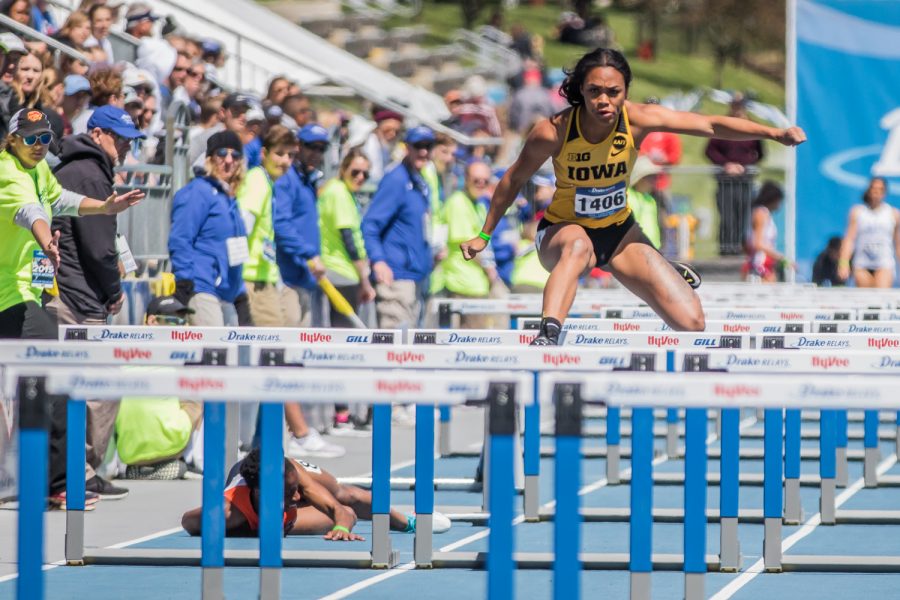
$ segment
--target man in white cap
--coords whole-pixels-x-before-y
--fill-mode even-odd
[[[639,156],[632,169],[631,180],[631,185],[627,190],[627,204],[631,209],[637,222],[648,239],[658,250],[661,246],[661,234],[658,203],[652,193],[655,187],[657,175],[663,170],[647,156]]]
[[[137,2],[130,5],[125,15],[126,24],[125,28],[126,32],[136,38],[141,39],[153,36],[153,25],[160,17],[154,15],[150,6],[142,2]]]

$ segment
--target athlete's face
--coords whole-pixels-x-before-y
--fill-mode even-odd
[[[623,76],[616,68],[605,66],[595,68],[588,72],[581,87],[581,91],[585,102],[585,106],[591,115],[602,122],[610,124],[615,123],[627,97],[627,90]]]
[[[874,206],[881,204],[886,194],[886,188],[884,182],[879,179],[873,179],[870,183],[867,191],[866,196],[870,204]]]

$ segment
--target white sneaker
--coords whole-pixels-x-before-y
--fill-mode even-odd
[[[416,414],[415,405],[399,405],[392,408],[392,423],[402,427],[415,427],[416,419]]]
[[[293,458],[299,458],[301,459],[309,457],[334,458],[343,457],[346,453],[346,449],[341,446],[327,442],[315,429],[310,429],[307,435],[299,438],[292,435],[287,447],[287,454]]]
[[[433,533],[438,534],[446,532],[452,527],[452,521],[448,517],[441,513],[435,511],[432,516],[432,529]]]

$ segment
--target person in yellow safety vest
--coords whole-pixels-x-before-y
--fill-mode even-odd
[[[655,164],[646,156],[639,156],[634,165],[631,177],[631,184],[626,193],[628,205],[631,209],[635,219],[646,236],[656,249],[661,249],[661,233],[657,200],[652,194],[656,184],[656,177],[663,169]]]
[[[455,185],[456,178],[452,172],[455,152],[457,147],[455,141],[446,134],[436,133],[434,146],[431,160],[422,170],[422,175],[431,190],[430,196],[432,220],[431,244],[436,263],[430,277],[429,295],[434,295],[443,291],[445,286],[441,262],[448,255],[447,240],[447,224],[444,220],[444,204],[448,196],[456,190]]]
[[[531,221],[523,226],[521,239],[519,243],[519,250],[515,259],[511,279],[511,293],[541,293],[550,274],[541,264],[534,240],[537,230],[538,221]]]
[[[492,174],[489,166],[482,162],[472,162],[466,168],[464,189],[450,194],[444,206],[444,219],[448,227],[448,246],[452,248],[469,239],[479,231],[486,212],[485,206],[478,202],[479,198],[488,192]],[[485,298],[489,296],[492,281],[499,277],[491,252],[481,260],[466,261],[460,253],[451,252],[442,262],[442,266],[446,290],[454,297]],[[484,321],[481,315],[465,315],[460,326],[466,328],[481,328]]]

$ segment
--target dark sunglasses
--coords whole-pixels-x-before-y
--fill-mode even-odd
[[[304,146],[308,149],[318,153],[325,153],[328,149],[328,144],[310,143],[305,143]]]
[[[416,150],[429,150],[427,151],[433,150],[434,144],[430,142],[421,142],[412,144],[412,147]]]
[[[186,318],[178,316],[170,315],[155,315],[157,323],[164,325],[176,325],[178,326],[186,324]]]
[[[355,178],[361,176],[366,180],[368,180],[370,176],[370,172],[368,170],[352,169],[350,172],[351,177]]]
[[[222,158],[226,158],[230,156],[236,161],[241,160],[243,156],[242,152],[229,148],[220,148],[215,151],[215,156]]]
[[[49,145],[53,139],[53,133],[46,133],[38,135],[37,134],[25,136],[20,136],[25,146],[33,146],[38,142],[42,145]]]
[[[487,185],[491,182],[487,179],[477,178],[479,179],[472,179],[471,182],[474,185]]]
[[[205,73],[203,72],[192,70],[188,70],[188,76],[193,77],[191,78],[204,79],[205,77]]]

